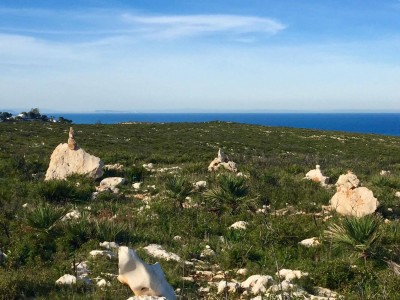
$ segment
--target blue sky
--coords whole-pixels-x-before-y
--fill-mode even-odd
[[[352,112],[400,112],[400,0],[371,1],[275,0],[168,1],[154,0],[116,1],[19,1],[1,0],[0,8],[0,110],[40,108],[44,112],[84,112],[102,110],[141,112]]]

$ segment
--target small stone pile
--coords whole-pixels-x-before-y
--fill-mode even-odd
[[[220,149],[219,148],[218,155],[210,164],[208,168],[209,171],[217,171],[221,166],[225,169],[232,172],[237,172],[237,166],[235,162],[231,161],[227,155]]]

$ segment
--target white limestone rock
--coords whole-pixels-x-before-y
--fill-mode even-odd
[[[236,172],[238,171],[236,163],[232,161],[228,161],[230,162],[222,162],[221,161],[220,166],[222,166],[227,170],[232,172]]]
[[[93,178],[100,178],[103,174],[103,163],[98,157],[91,155],[87,153],[82,149],[78,147],[74,150],[70,149],[67,143],[57,145],[50,158],[50,163],[45,176],[45,180],[62,180],[73,174],[81,174],[86,175]]]
[[[126,300],[169,300],[164,297],[152,296],[133,296],[135,297],[131,297]]]
[[[236,274],[245,276],[246,274],[247,276],[248,270],[245,268],[240,268],[242,269],[238,269],[236,273]]]
[[[178,255],[167,251],[160,245],[155,244],[151,244],[143,248],[148,254],[156,258],[164,259],[165,260],[169,261],[171,260],[179,262],[182,260]]]
[[[316,247],[320,245],[320,244],[319,240],[315,237],[310,238],[306,239],[305,239],[298,243],[301,244],[303,246],[308,247],[306,248]]]
[[[118,186],[125,183],[125,178],[119,177],[108,177],[110,178],[105,178],[101,181],[99,186],[95,188],[97,189],[96,190],[101,192],[102,191],[110,190],[114,192],[118,191],[117,186]]]
[[[72,269],[73,269],[79,277],[87,277],[90,272],[88,265],[88,261],[81,261],[83,262],[76,263],[74,268],[73,264],[71,268]]]
[[[124,246],[119,247],[119,273],[118,280],[122,283],[128,285],[134,293],[136,297],[143,296],[152,296],[165,297],[166,300],[175,300],[176,296],[173,288],[169,285],[159,264],[149,265],[145,263],[139,258],[134,250]]]
[[[396,197],[400,198],[400,191],[398,191],[395,193],[395,197]]]
[[[201,252],[200,257],[202,258],[215,256],[216,254],[214,250],[208,245],[206,245],[204,250]]]
[[[276,274],[278,276],[283,279],[284,279],[289,282],[296,278],[299,279],[303,277],[304,276],[308,276],[308,273],[303,272],[299,270],[284,269],[280,269]]]
[[[148,171],[154,171],[154,165],[153,163],[149,163],[147,164],[143,164],[143,168],[144,168]]]
[[[219,148],[218,155],[210,164],[208,168],[209,171],[216,171],[218,170],[220,166],[222,166],[227,170],[234,172],[237,172],[237,167],[236,163],[228,159],[230,158],[220,149]]]
[[[133,183],[132,186],[135,190],[139,190],[142,183],[143,182],[136,182],[138,183]]]
[[[315,182],[319,182],[321,185],[322,186],[326,186],[328,183],[329,179],[330,178],[323,175],[320,168],[320,165],[316,165],[316,169],[312,170],[309,171],[306,175],[304,179],[311,180]]]
[[[110,164],[104,165],[103,169],[106,170],[110,170],[121,171],[125,168],[124,167],[122,164],[118,164],[118,163],[116,164]]]
[[[337,188],[336,194],[331,198],[330,203],[330,207],[338,213],[347,216],[351,216],[362,217],[366,215],[371,214],[376,210],[379,205],[378,200],[374,196],[372,191],[364,187],[359,187],[360,183],[356,175],[351,172],[347,172],[349,173],[340,176],[336,184]]]
[[[207,182],[205,181],[199,181],[195,183],[194,184],[195,188],[199,189],[204,188],[206,188],[207,184]]]
[[[385,170],[381,170],[380,173],[381,176],[389,176],[391,173],[391,171]]]
[[[64,216],[61,219],[61,221],[66,221],[70,220],[77,219],[81,218],[81,213],[77,210],[73,209],[75,210],[73,210],[69,212]]]
[[[99,246],[104,248],[107,249],[118,249],[119,247],[119,246],[116,242],[112,242],[104,241],[105,242],[101,242],[100,241]]]
[[[69,285],[76,284],[76,277],[72,275],[68,274],[66,274],[62,276],[56,281],[56,284],[63,285]]]
[[[111,286],[111,283],[105,280],[106,279],[102,279],[100,280],[95,284],[99,287],[106,287]]]
[[[247,228],[248,224],[248,222],[242,221],[238,221],[229,226],[229,228],[239,230],[245,230]]]
[[[336,184],[337,190],[345,190],[352,189],[356,188],[360,186],[360,181],[354,173],[350,171],[349,170],[347,174],[340,175]]]
[[[112,251],[106,250],[93,250],[89,252],[90,256],[95,257],[101,256],[105,256],[110,259],[115,257],[115,255]]]
[[[242,288],[247,290],[252,293],[252,294],[257,295],[261,293],[265,293],[270,286],[274,284],[274,281],[272,277],[268,275],[252,275],[240,284]]]
[[[226,291],[229,293],[235,293],[238,289],[241,286],[236,282],[228,282],[224,280],[223,280],[219,282],[217,288],[217,294],[220,294]]]

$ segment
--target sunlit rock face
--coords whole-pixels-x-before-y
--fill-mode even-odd
[[[340,176],[336,184],[337,188],[337,191],[330,201],[330,205],[332,209],[336,210],[339,214],[347,216],[351,216],[362,217],[366,215],[371,214],[375,212],[379,204],[378,200],[374,196],[372,191],[365,187],[360,187],[360,182],[356,175],[349,171],[348,173]]]
[[[119,257],[119,274],[118,279],[120,282],[129,286],[136,296],[153,296],[164,297],[168,300],[175,300],[176,296],[173,289],[166,280],[160,265],[157,263],[153,265],[149,265],[142,261],[135,251],[124,246],[121,246],[118,253]]]
[[[71,126],[69,134],[68,143],[59,144],[53,152],[50,158],[50,163],[46,173],[45,180],[57,180],[64,179],[73,174],[82,174],[93,178],[97,178],[103,176],[103,162],[97,157],[89,154],[82,149],[78,147],[74,137],[74,132]]]

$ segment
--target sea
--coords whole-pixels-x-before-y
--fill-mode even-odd
[[[393,136],[400,136],[400,113],[67,113],[61,114],[52,114],[57,117],[62,116],[73,121],[74,124],[115,124],[127,122],[170,123],[168,122],[200,122],[221,121],[270,126],[274,126],[339,131],[358,133],[379,134]]]

